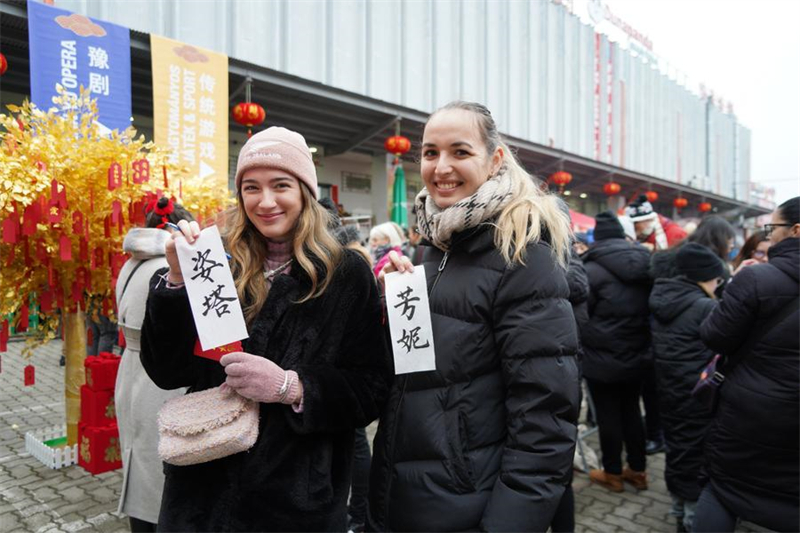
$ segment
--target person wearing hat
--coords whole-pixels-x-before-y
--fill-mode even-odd
[[[603,469],[590,471],[590,480],[614,492],[623,492],[623,482],[628,482],[641,491],[647,488],[645,437],[639,406],[639,399],[644,368],[650,356],[650,343],[648,299],[652,283],[648,271],[650,254],[643,246],[626,240],[623,228],[616,216],[609,211],[597,215],[594,236],[595,241],[582,257],[589,281],[589,321],[580,333],[583,346],[582,369],[595,405],[601,446]],[[629,465],[623,469],[622,458],[623,441]]]
[[[677,223],[655,212],[652,205],[642,194],[638,199],[628,205],[625,209],[625,214],[633,222],[638,240],[651,250],[664,250],[671,247],[685,238],[687,234]]]
[[[651,328],[654,360],[659,398],[659,405],[666,446],[665,480],[673,501],[671,513],[677,518],[679,530],[691,531],[695,508],[702,488],[698,479],[703,463],[703,448],[706,430],[713,414],[691,395],[701,372],[715,354],[703,342],[700,336],[700,325],[718,304],[714,292],[723,279],[724,265],[711,249],[696,243],[687,243],[678,249],[676,260],[678,277],[656,279],[649,301],[652,317]]]
[[[219,362],[192,355],[197,335],[175,247],[176,238],[193,243],[201,232],[197,223],[182,221],[165,248],[169,268],[158,271],[152,278],[142,334],[141,361],[151,379],[162,389],[189,387],[194,392],[224,385],[246,398],[259,402],[260,416],[258,439],[249,451],[190,466],[165,465],[165,483],[158,526],[163,531],[345,531],[355,428],[363,427],[376,419],[386,398],[392,377],[390,356],[384,331],[378,287],[368,265],[357,253],[343,248],[329,230],[330,216],[317,201],[317,178],[310,151],[302,135],[274,126],[251,137],[239,153],[235,182],[238,203],[224,233],[231,269],[249,333],[240,352],[226,353]]]

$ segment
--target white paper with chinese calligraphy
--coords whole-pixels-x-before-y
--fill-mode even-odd
[[[205,350],[210,350],[248,337],[246,325],[218,228],[214,225],[202,230],[200,237],[191,245],[184,239],[177,239],[176,246],[179,260],[201,346]]]
[[[416,266],[413,273],[392,273],[385,276],[386,300],[395,366],[395,374],[400,374],[436,370],[434,345],[425,271],[424,266]]]

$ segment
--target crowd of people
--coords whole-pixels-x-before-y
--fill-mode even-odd
[[[130,517],[131,531],[547,531],[574,531],[573,460],[582,395],[595,405],[603,468],[589,472],[590,480],[611,491],[648,489],[647,454],[666,450],[666,478],[679,531],[732,531],[738,517],[781,531],[798,531],[798,272],[800,265],[800,197],[780,205],[764,232],[753,234],[730,265],[728,261],[735,230],[722,217],[707,216],[690,236],[641,197],[620,213],[600,213],[592,236],[572,235],[567,204],[537,185],[502,139],[489,110],[479,104],[453,101],[428,117],[419,158],[424,187],[414,205],[417,224],[408,231],[391,222],[373,226],[365,248],[357,231],[340,223],[334,206],[319,201],[316,171],[307,144],[300,134],[274,126],[252,136],[240,151],[235,177],[237,205],[227,217],[223,237],[249,334],[241,349],[216,360],[195,356],[196,331],[175,242],[195,242],[201,228],[183,208],[164,197],[144,227],[130,231],[124,249],[132,255],[120,274],[117,289],[120,326],[127,342],[118,378],[116,397],[125,476],[119,509]],[[191,465],[162,464],[158,457],[157,411],[169,397],[214,389],[255,402],[259,409],[258,435],[250,450]],[[425,265],[437,369],[395,376],[383,292],[386,274],[411,271]],[[716,353],[727,359],[717,406],[709,410],[691,395],[699,375]],[[379,424],[371,452],[364,427],[377,419]]]

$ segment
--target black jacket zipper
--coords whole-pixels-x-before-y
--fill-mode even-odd
[[[391,459],[389,462],[389,471],[387,479],[385,498],[385,511],[383,528],[388,530],[390,521],[390,490],[392,482],[392,466],[394,463],[394,446],[397,429],[397,419],[392,430],[392,437],[390,442],[392,446],[391,455]],[[432,285],[429,294],[429,298],[432,294],[445,267],[450,253],[446,251],[439,265],[437,274]],[[403,383],[400,392],[399,398],[397,403],[398,409],[402,403],[408,381],[408,375],[402,377]]]

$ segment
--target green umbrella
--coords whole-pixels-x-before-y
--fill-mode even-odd
[[[401,165],[397,165],[395,172],[395,178],[393,190],[391,221],[396,223],[404,228],[408,227],[407,191],[404,171]]]

